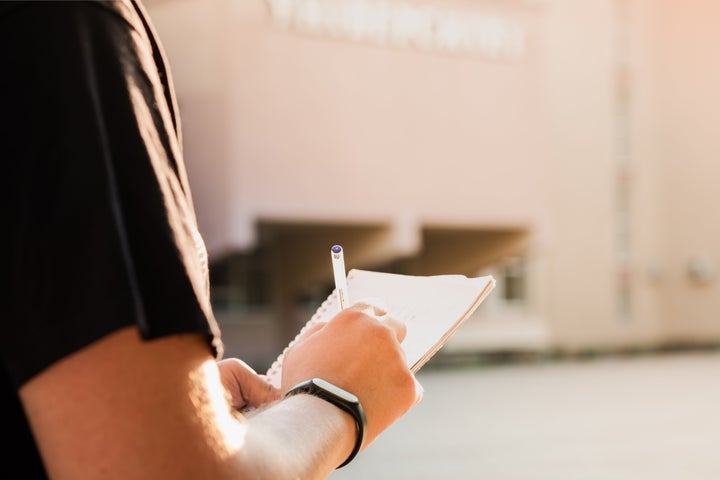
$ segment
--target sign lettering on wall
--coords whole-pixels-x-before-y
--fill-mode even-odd
[[[525,50],[525,32],[518,24],[498,16],[480,14],[475,12],[457,11],[383,0],[267,0],[273,22],[278,26],[304,33],[361,42],[457,54],[477,54],[492,58],[511,58],[520,56]]]

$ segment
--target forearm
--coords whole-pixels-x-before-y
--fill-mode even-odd
[[[355,442],[355,425],[352,417],[335,406],[319,398],[308,395],[297,395],[278,402],[245,420],[245,441],[238,454],[241,458],[240,464],[255,469],[252,478],[277,480],[282,479],[324,479],[347,458]]]
[[[174,335],[147,342],[142,340],[134,327],[128,327],[105,337],[65,358],[36,376],[21,388],[20,395],[48,472],[55,479],[91,479],[166,478],[230,480],[251,479],[255,480],[324,479],[348,457],[356,441],[356,427],[352,417],[334,405],[312,395],[299,394],[267,405],[246,418],[237,417],[215,361],[209,354],[205,341],[200,335]],[[353,324],[342,324],[326,337],[314,336],[319,345],[302,344],[304,354],[286,365],[291,384],[313,377],[347,379],[340,386],[360,395],[368,422],[364,445],[369,445],[378,434],[411,406],[414,384],[402,360],[383,353],[382,337],[364,331],[365,337],[375,339],[356,363],[369,365],[358,373],[324,353],[336,348],[335,358],[340,358],[339,336],[360,338],[363,331],[353,330]],[[390,353],[395,352],[396,346],[390,344]]]
[[[228,402],[215,361],[210,358],[202,339],[194,335],[169,337],[144,343],[131,327],[111,335],[80,351],[37,376],[20,391],[49,474],[56,479],[97,479],[160,478],[229,480],[252,479],[324,479],[349,455],[355,440],[354,422],[349,415],[321,399],[307,395],[299,395],[272,403],[246,418],[237,418]]]

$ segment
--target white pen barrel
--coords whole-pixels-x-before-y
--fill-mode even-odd
[[[338,245],[334,245],[331,249],[331,254],[334,277],[337,295],[338,295],[339,309],[342,310],[349,305],[349,301],[347,287],[347,280],[344,259],[344,253],[342,247]]]

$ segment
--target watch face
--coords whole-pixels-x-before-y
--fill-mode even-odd
[[[339,397],[348,402],[355,403],[359,403],[358,398],[354,395],[328,382],[318,378],[314,378],[313,382],[316,386],[333,394],[334,395]]]

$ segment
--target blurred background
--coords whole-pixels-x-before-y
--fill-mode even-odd
[[[704,0],[144,0],[171,63],[182,118],[186,160],[201,229],[209,250],[213,302],[228,356],[239,356],[263,372],[333,288],[329,246],[342,243],[347,267],[425,275],[445,273],[492,274],[498,283],[494,292],[418,376],[427,390],[423,402],[334,478],[449,479],[720,479],[720,461],[711,448],[720,441],[716,407],[719,403],[720,331],[720,210],[716,205],[720,144],[720,62],[717,57],[719,3]]]

